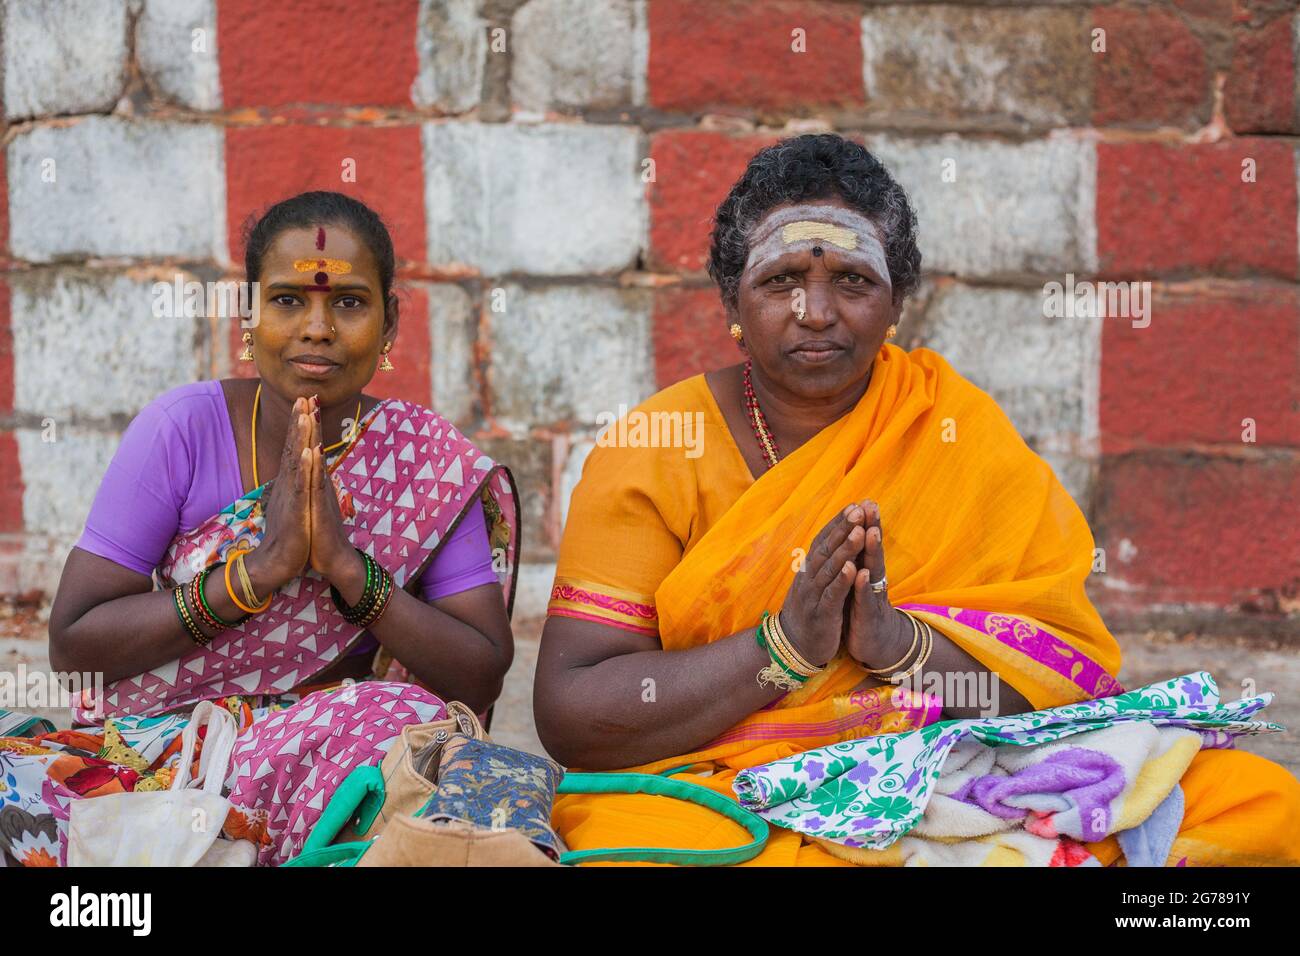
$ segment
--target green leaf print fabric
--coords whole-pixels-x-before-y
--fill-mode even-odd
[[[923,815],[948,754],[959,741],[972,738],[990,746],[1032,746],[1133,721],[1145,721],[1160,726],[1184,727],[1202,733],[1202,747],[1231,747],[1236,736],[1281,731],[1280,724],[1251,719],[1272,701],[1272,693],[1222,703],[1213,677],[1205,672],[1197,672],[1114,696],[1012,716],[941,721],[908,733],[881,735],[835,744],[741,771],[732,784],[740,803],[776,825],[852,847],[887,848],[916,825]]]

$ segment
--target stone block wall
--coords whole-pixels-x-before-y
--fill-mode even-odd
[[[1293,0],[1146,0],[1142,2],[848,2],[844,0],[313,0],[2,0],[0,62],[4,125],[0,191],[0,593],[51,592],[121,430],[153,394],[193,379],[243,374],[233,322],[154,319],[149,304],[155,280],[241,278],[243,227],[273,201],[312,187],[348,191],[376,207],[391,225],[400,262],[403,318],[392,375],[376,377],[375,390],[433,404],[516,471],[527,502],[521,612],[543,608],[567,498],[594,436],[596,416],[736,356],[703,266],[711,211],[756,149],[792,132],[833,129],[862,139],[906,186],[918,210],[927,278],[907,310],[899,343],[934,347],[995,397],[1084,508],[1107,561],[1091,588],[1112,623],[1161,616],[1296,634],[1300,605],[1300,244],[1297,233],[1300,17]],[[1151,322],[1044,316],[1044,286],[1074,280],[1152,282]]]

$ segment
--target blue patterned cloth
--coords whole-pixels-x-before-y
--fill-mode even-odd
[[[462,820],[493,830],[514,829],[520,831],[551,858],[558,860],[564,846],[549,824],[556,791],[565,771],[548,759],[486,741],[455,734],[444,746],[437,775],[437,791],[414,816],[432,820]]]

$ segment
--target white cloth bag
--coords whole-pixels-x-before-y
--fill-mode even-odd
[[[205,866],[252,866],[256,857],[256,847],[249,841],[219,839],[230,805],[221,792],[238,731],[234,718],[223,708],[208,701],[197,704],[183,733],[181,758],[169,790],[122,793],[75,800],[70,807],[68,835],[68,866],[153,866],[176,867]],[[197,776],[191,781],[190,770],[199,728],[206,721],[206,729]]]

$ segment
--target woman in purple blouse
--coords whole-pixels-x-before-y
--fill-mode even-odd
[[[362,203],[337,193],[312,192],[286,200],[269,209],[247,236],[246,271],[257,307],[242,358],[255,364],[258,377],[194,383],[170,390],[146,406],[128,428],[98,491],[83,534],[67,560],[50,618],[50,659],[55,670],[103,674],[103,692],[87,694],[75,716],[84,726],[34,739],[48,753],[24,755],[17,773],[19,798],[0,812],[0,850],[12,858],[66,859],[68,809],[75,800],[105,793],[164,787],[175,769],[180,734],[199,701],[220,700],[239,723],[239,735],[226,786],[235,807],[222,837],[249,840],[263,863],[283,862],[298,850],[334,786],[356,765],[378,762],[406,725],[440,719],[451,699],[485,713],[499,693],[514,653],[509,618],[518,543],[518,514],[511,477],[434,412],[409,402],[377,399],[363,392],[375,372],[388,369],[398,327],[393,244],[380,218]],[[67,772],[80,760],[92,774]]]

